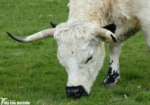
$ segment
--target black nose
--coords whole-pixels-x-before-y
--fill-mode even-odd
[[[68,87],[67,85],[66,90],[67,97],[75,99],[80,98],[82,96],[87,96],[88,94],[85,90],[83,86],[79,85],[81,86],[76,86]]]

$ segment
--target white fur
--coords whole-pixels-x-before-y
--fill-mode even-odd
[[[98,74],[98,71],[101,69],[105,55],[104,44],[101,40],[94,35],[93,36],[94,32],[91,32],[92,29],[102,27],[108,24],[112,23],[116,24],[117,28],[115,34],[117,37],[117,43],[114,44],[112,43],[110,50],[112,50],[111,55],[111,60],[115,61],[113,62],[112,66],[115,70],[119,71],[119,59],[120,49],[121,51],[120,43],[121,43],[129,38],[137,32],[140,28],[141,27],[145,27],[141,30],[146,33],[147,43],[147,44],[150,49],[150,37],[148,34],[150,33],[149,28],[150,30],[150,1],[148,0],[85,0],[70,0],[68,6],[70,10],[69,14],[68,21],[57,26],[55,31],[54,36],[58,44],[58,58],[61,64],[65,67],[68,74],[68,81],[67,86],[74,86],[83,85],[86,90],[89,93],[92,85],[95,79]],[[93,59],[91,60],[86,64],[85,65],[86,60],[91,56],[93,56]]]

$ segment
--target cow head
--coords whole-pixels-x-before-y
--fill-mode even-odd
[[[66,93],[68,97],[74,98],[78,98],[84,95],[89,95],[93,83],[97,76],[99,71],[102,67],[105,55],[104,44],[103,40],[106,41],[112,42],[116,42],[116,38],[114,34],[110,31],[106,29],[102,28],[100,28],[96,25],[91,24],[89,23],[78,21],[70,21],[61,24],[56,27],[57,28],[49,29],[45,30],[29,36],[22,38],[14,36],[9,33],[8,34],[9,36],[18,41],[25,42],[29,42],[37,40],[45,37],[52,36],[56,39],[58,46],[58,51],[57,56],[60,62],[65,68],[68,75],[68,80],[66,88]],[[114,30],[111,31],[115,31],[116,28],[114,24],[110,25],[109,24],[109,28]]]

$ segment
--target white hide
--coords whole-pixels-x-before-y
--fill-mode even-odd
[[[60,62],[65,68],[68,74],[68,81],[67,86],[75,86],[82,85],[86,90],[89,94],[92,85],[95,79],[98,74],[98,71],[101,69],[105,55],[104,44],[101,40],[93,35],[91,31],[93,28],[97,28],[102,27],[109,24],[114,23],[117,27],[115,34],[117,37],[117,44],[121,43],[132,36],[133,35],[138,31],[140,26],[139,17],[142,16],[140,13],[143,13],[141,8],[149,8],[150,6],[150,1],[146,0],[140,1],[142,0],[85,0],[70,0],[68,6],[70,10],[69,13],[68,21],[57,26],[54,36],[58,44],[58,58]],[[85,65],[86,60],[91,56],[93,56],[93,58],[86,64]],[[119,68],[118,66],[119,64],[119,60],[115,60],[118,61],[116,64],[114,62],[114,67]]]

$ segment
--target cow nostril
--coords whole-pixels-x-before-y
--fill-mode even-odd
[[[88,95],[88,94],[85,90],[83,86],[76,86],[68,87],[67,85],[66,90],[67,97],[75,99],[82,97],[80,96]]]
[[[69,98],[74,98],[72,99],[80,98],[81,97],[80,92],[80,91],[79,87],[66,87],[66,93]]]

